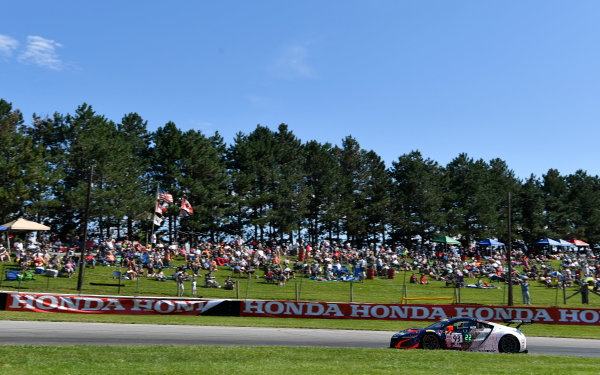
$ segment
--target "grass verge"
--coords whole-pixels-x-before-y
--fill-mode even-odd
[[[11,347],[0,347],[0,371],[4,374],[85,374],[102,373],[155,374],[178,373],[229,374],[268,374],[275,373],[298,374],[330,373],[343,374],[388,374],[392,373],[431,374],[444,372],[450,374],[547,374],[551,373],[568,374],[583,374],[596,373],[599,360],[591,358],[559,357],[524,355],[511,355],[438,351],[403,351],[376,349],[294,348],[270,347],[174,347],[170,346],[90,347],[62,346],[56,347],[15,346]]]

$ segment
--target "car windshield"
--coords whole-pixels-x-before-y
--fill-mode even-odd
[[[441,322],[437,322],[425,328],[426,329],[435,330],[439,330],[443,329],[447,326],[448,322],[449,321],[439,321]]]

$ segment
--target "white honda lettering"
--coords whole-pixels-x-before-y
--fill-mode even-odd
[[[367,305],[351,305],[351,311],[352,311],[350,316],[353,317],[369,318],[370,317],[369,310],[369,306]]]
[[[79,310],[79,304],[81,300],[80,298],[74,298],[74,299],[70,297],[59,296],[59,306],[58,308],[62,310]]]
[[[323,315],[326,316],[337,316],[341,317],[344,315],[343,314],[337,304],[329,304],[328,303],[327,308]]]
[[[371,308],[371,315],[376,318],[380,319],[385,318],[389,316],[390,312],[388,307],[384,305],[376,305]],[[381,310],[381,312],[378,311]]]
[[[302,315],[302,312],[304,304],[300,303],[301,304],[297,304],[292,302],[286,302],[285,305],[286,309],[284,313],[284,315]]]
[[[469,308],[457,307],[456,310],[456,317],[460,318],[464,318],[473,317],[474,315],[474,308],[470,307]]]
[[[39,296],[36,300],[36,307],[39,309],[46,310],[50,310],[58,308],[58,300],[56,297],[52,296]]]
[[[512,317],[511,318],[512,309],[507,309],[509,310],[502,308],[494,308],[495,312],[495,319],[499,321],[506,319],[511,319]]]
[[[494,311],[490,308],[480,308],[476,310],[475,318],[482,320],[489,320],[493,318],[494,316]]]
[[[307,303],[306,315],[317,316],[322,315],[325,309],[321,304],[309,303],[308,305]]]
[[[103,308],[104,304],[103,300],[99,298],[87,298],[84,300],[84,304],[81,310],[84,311],[95,311],[100,310]]]
[[[546,309],[537,309],[535,313],[535,317],[532,319],[535,321],[539,321],[543,320],[547,322],[552,322],[554,321]]]
[[[244,313],[251,313],[262,314],[264,313],[263,309],[264,301],[247,301],[244,303],[245,305]]]
[[[418,306],[412,306],[411,309],[411,319],[420,320],[426,319],[429,315],[429,312],[427,308]]]
[[[151,311],[153,310],[154,300],[142,299],[134,299],[133,303],[133,307],[130,309],[133,311],[141,311],[139,310],[146,311]]]
[[[278,315],[282,313],[285,309],[283,303],[279,302],[270,302],[266,304],[265,305],[264,309],[267,314]],[[274,311],[273,307],[277,307]]]
[[[446,319],[448,318],[445,312],[442,308],[438,307],[433,307],[433,308],[429,317],[430,320],[437,320]]]
[[[107,299],[107,303],[106,306],[103,307],[102,310],[109,311],[122,311],[126,309],[123,307],[118,299]]]
[[[581,321],[585,322],[586,323],[594,323],[598,321],[599,317],[599,316],[598,312],[591,310],[585,310],[580,312],[579,316]],[[591,316],[587,316],[590,315],[591,313]]]
[[[391,307],[390,305],[390,314],[389,318],[396,319],[406,319],[408,315],[407,314],[407,309],[401,306],[396,305],[392,305]]]
[[[186,301],[175,301],[176,311],[178,312],[189,311],[193,311],[194,307],[190,302]]]
[[[175,309],[175,304],[171,301],[164,300],[160,300],[156,302],[154,306],[154,310],[161,313],[170,313],[174,311]],[[163,310],[162,306],[165,305],[166,309]]]
[[[11,294],[12,300],[12,304],[11,302],[10,308],[15,309],[23,308],[26,309],[34,309],[35,296],[29,295],[23,295]]]
[[[579,322],[578,315],[578,311],[575,310],[559,309],[561,316],[559,320],[561,322]]]
[[[533,311],[532,311],[528,309],[515,309],[515,319],[522,320],[531,320],[533,317]]]

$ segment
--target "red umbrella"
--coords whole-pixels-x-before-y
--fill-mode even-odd
[[[576,239],[570,239],[572,240],[568,240],[568,242],[572,243],[577,246],[589,246],[589,244],[583,241]]]

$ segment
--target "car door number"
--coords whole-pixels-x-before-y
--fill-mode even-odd
[[[460,347],[463,342],[463,335],[460,333],[455,333],[451,334],[450,340],[453,347]]]

